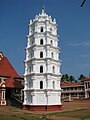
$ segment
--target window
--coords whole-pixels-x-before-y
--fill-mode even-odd
[[[43,27],[41,25],[41,32],[43,32]]]
[[[33,71],[33,66],[32,64],[31,71]]]
[[[87,83],[85,83],[86,85],[86,90],[87,88]]]
[[[31,54],[31,59],[32,57],[32,52]]]
[[[43,73],[43,66],[40,66],[40,73]]]
[[[34,56],[34,51],[32,51],[31,56],[32,59]]]
[[[50,28],[50,32],[52,32],[52,28]]]
[[[33,41],[32,39],[32,43],[33,45]]]
[[[40,89],[43,89],[43,81],[40,81]]]
[[[29,69],[29,73],[31,73],[31,67],[29,67],[28,71]]]
[[[28,81],[28,88],[31,88],[31,81]]]
[[[55,84],[54,80],[52,84],[53,88],[54,90],[55,88]]]
[[[90,82],[88,82],[88,88],[90,88]]]
[[[53,45],[53,41],[51,39],[51,45]]]
[[[54,56],[53,55],[53,51],[51,54],[52,59]]]
[[[43,45],[43,39],[40,40],[40,45]]]
[[[40,58],[43,58],[43,52],[40,52]]]
[[[52,67],[53,70],[53,73],[55,73],[55,67],[53,65],[53,69]]]

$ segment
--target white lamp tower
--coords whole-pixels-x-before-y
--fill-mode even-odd
[[[59,57],[60,50],[58,46],[58,39],[57,28],[56,19],[52,20],[51,16],[48,16],[45,12],[44,8],[42,8],[42,10],[41,14],[35,16],[35,19],[31,20],[30,21],[29,28],[29,32],[27,36],[27,46],[25,50],[26,50],[25,68],[24,79],[25,83],[24,88],[24,98],[23,109],[34,110],[57,110],[61,109],[62,104],[61,103],[61,92],[60,81],[62,74],[61,76],[60,69],[61,63]]]

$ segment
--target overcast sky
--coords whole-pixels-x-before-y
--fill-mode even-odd
[[[80,6],[82,0],[44,0],[45,10],[47,14],[52,16],[52,19],[56,18],[56,19],[58,26],[59,42],[59,46],[61,49],[60,57],[62,61],[62,65],[61,70],[62,74],[66,74],[72,75],[77,78],[80,74],[84,74],[86,77],[90,72],[90,0],[87,0],[82,8]],[[42,5],[42,0],[0,0],[0,49],[9,60],[16,70],[20,75],[23,75],[24,71],[24,64],[23,62],[25,58],[26,36],[28,33],[28,27],[29,21],[30,19],[34,19],[35,15],[37,15],[42,12],[41,11]]]

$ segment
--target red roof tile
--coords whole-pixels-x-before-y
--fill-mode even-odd
[[[18,81],[13,78],[9,78],[5,80],[5,84],[7,88],[23,88],[23,85],[19,82],[21,81]]]
[[[90,81],[90,75],[88,78],[87,76],[84,80],[86,81]]]
[[[72,87],[79,86],[83,85],[83,83],[79,82],[81,83],[61,83],[61,87]]]
[[[0,56],[0,76],[4,76],[11,77],[21,78],[18,74],[10,63],[8,59],[7,58],[3,56],[2,59]]]

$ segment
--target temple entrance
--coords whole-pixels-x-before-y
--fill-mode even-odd
[[[12,93],[10,88],[7,88],[6,91],[6,99],[7,99],[11,98],[12,94],[10,93]]]

